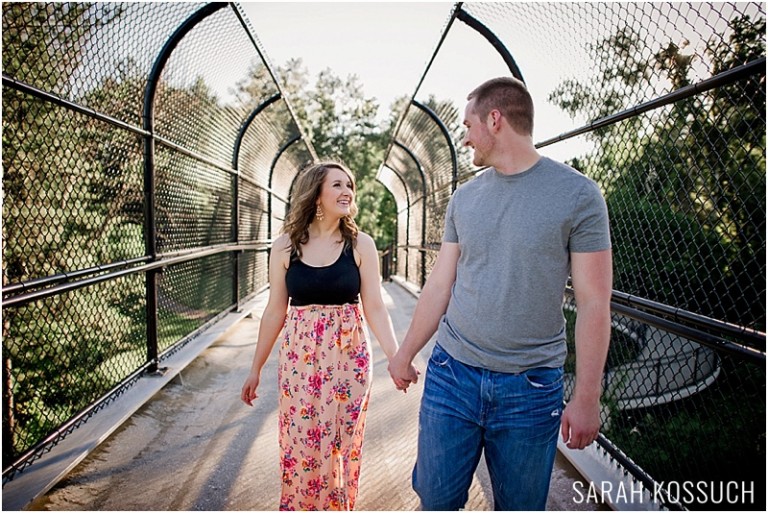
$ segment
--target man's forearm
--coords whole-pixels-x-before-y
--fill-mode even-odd
[[[578,306],[575,334],[576,346],[576,383],[573,397],[587,401],[598,401],[601,394],[603,373],[610,341],[610,307],[596,301]]]
[[[411,322],[400,349],[401,352],[410,362],[426,344],[436,331],[441,318],[445,314],[450,298],[450,287],[442,286],[427,282],[416,306]]]

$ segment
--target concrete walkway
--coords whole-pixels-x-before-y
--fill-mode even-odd
[[[263,372],[260,397],[252,410],[239,401],[240,386],[248,372],[254,351],[260,316],[267,298],[265,292],[259,300],[252,316],[241,321],[220,338],[50,491],[26,509],[39,510],[277,510],[280,490],[277,437],[276,347]],[[410,474],[415,457],[418,409],[422,383],[412,387],[407,394],[396,391],[388,376],[385,357],[374,340],[374,382],[369,410],[359,496],[356,510],[416,510],[419,502],[410,485]],[[558,454],[547,509],[552,510],[608,510],[603,504],[578,503],[574,485],[584,492],[586,486],[580,476],[564,457]],[[385,297],[398,337],[402,340],[415,305],[415,297],[398,285],[389,282],[385,287]],[[481,462],[471,489],[467,510],[493,510],[487,471]],[[424,372],[431,343],[415,363]]]

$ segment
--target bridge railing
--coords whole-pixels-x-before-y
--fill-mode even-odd
[[[541,152],[572,164],[601,185],[611,214],[615,257],[614,334],[607,372],[602,450],[646,486],[669,480],[765,481],[748,470],[765,462],[765,12],[761,3],[711,4],[611,3],[603,4],[457,4],[429,65],[398,125],[380,175],[398,204],[398,241],[391,268],[418,286],[425,282],[440,243],[444,210],[453,191],[477,172],[466,149],[460,147],[462,110],[467,92],[487,77],[513,73],[528,82],[537,105],[536,137]],[[3,3],[3,469],[4,483],[146,373],[162,370],[162,361],[211,323],[266,285],[266,249],[285,215],[295,170],[315,156],[256,38],[237,5],[184,3]],[[575,308],[569,295],[565,314],[570,323]]]
[[[765,147],[765,11],[762,3],[481,3],[457,3],[406,111],[400,119],[379,177],[397,200],[399,215],[395,273],[418,286],[423,285],[440,244],[446,205],[455,188],[481,170],[471,164],[471,151],[461,147],[463,110],[468,92],[488,78],[513,74],[527,83],[535,102],[534,138],[541,153],[570,164],[599,183],[609,208],[614,256],[613,335],[606,375],[601,448],[636,481],[651,491],[658,482],[753,482],[755,505],[765,504],[764,473],[753,475],[746,462],[765,468]],[[663,497],[666,507],[697,507],[673,495]],[[571,290],[567,290],[565,316],[572,323],[574,307]]]
[[[4,484],[147,373],[162,371],[162,362],[205,328],[267,285],[267,250],[285,212],[292,176],[314,155],[246,18],[236,4],[154,3],[3,3],[3,480]]]

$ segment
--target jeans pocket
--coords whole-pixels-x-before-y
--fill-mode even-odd
[[[540,367],[525,371],[523,374],[529,386],[537,390],[547,390],[554,389],[562,385],[563,379],[563,368],[550,368]]]
[[[436,344],[429,359],[427,378],[443,384],[445,386],[454,386],[457,380],[456,373],[454,369],[456,362],[450,354],[445,351],[442,347]]]
[[[438,344],[436,343],[430,357],[430,363],[439,367],[447,367],[452,357]]]

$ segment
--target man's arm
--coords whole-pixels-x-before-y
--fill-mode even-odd
[[[456,278],[457,265],[460,253],[459,244],[443,242],[434,266],[419,297],[410,325],[402,344],[395,356],[390,360],[389,371],[394,381],[417,382],[418,377],[412,370],[411,364],[415,356],[426,344],[437,329],[440,320],[446,311],[450,298],[452,286]]]
[[[596,252],[571,254],[571,276],[576,300],[577,312],[575,335],[576,357],[576,381],[574,393],[563,414],[561,425],[561,434],[568,447],[574,449],[582,449],[595,440],[600,428],[600,400],[603,372],[610,341],[610,301],[612,289],[612,254],[610,249]]]

